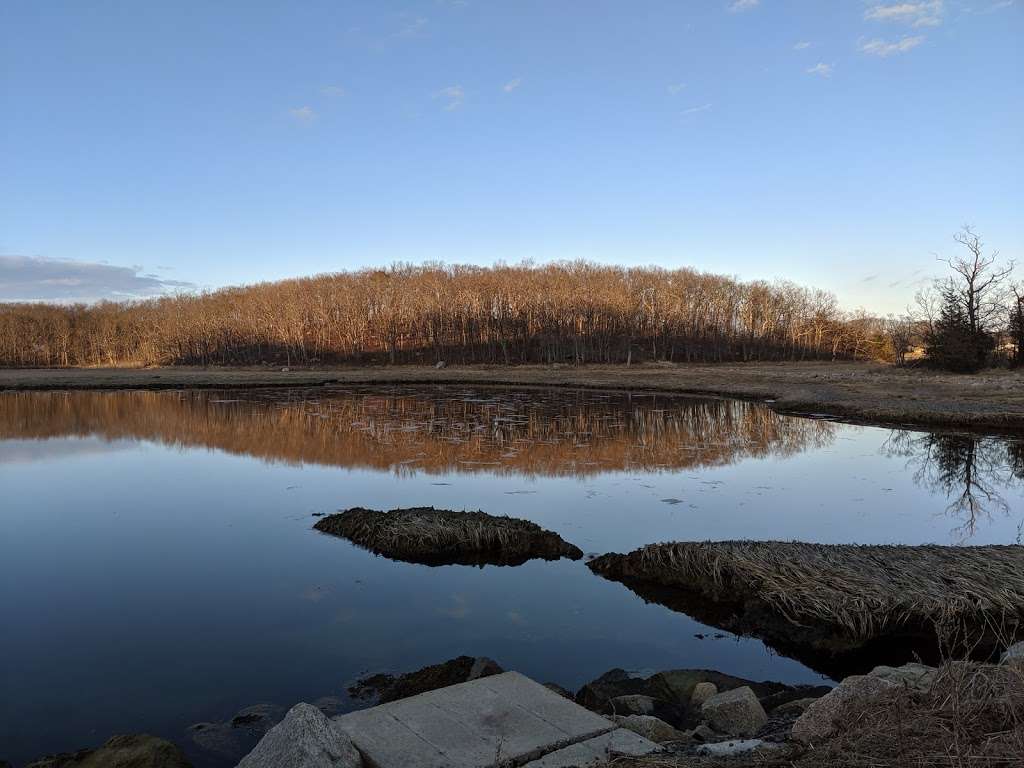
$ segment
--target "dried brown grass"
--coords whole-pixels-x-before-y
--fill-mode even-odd
[[[475,564],[515,564],[531,558],[557,559],[564,556],[573,559],[582,558],[582,551],[561,539],[558,535],[529,521],[479,512],[459,512],[428,507],[401,509],[384,512],[357,507],[321,519],[314,527],[323,532],[343,537],[374,552],[396,559],[430,564],[452,562]]]
[[[728,601],[758,600],[794,625],[825,625],[861,642],[889,633],[907,625],[936,626],[940,637],[955,637],[971,642],[962,632],[981,629],[1012,638],[1024,622],[1024,546],[965,547],[872,545],[826,545],[796,542],[729,541],[725,542],[680,542],[650,545],[627,555],[607,555],[589,563],[596,572],[615,577],[625,576],[701,592],[710,599]]]

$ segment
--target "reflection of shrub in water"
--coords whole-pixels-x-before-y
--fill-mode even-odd
[[[963,522],[952,532],[964,541],[974,536],[980,521],[989,520],[996,514],[1009,515],[1012,509],[1002,494],[1024,479],[1024,443],[997,438],[953,433],[923,433],[894,430],[882,448],[886,455],[907,458],[908,467],[914,468],[914,480],[918,485],[943,494],[949,502],[946,513]]]
[[[531,475],[586,475],[619,470],[654,471],[725,465],[744,458],[795,454],[832,443],[835,429],[832,423],[782,416],[761,405],[747,402],[647,395],[614,395],[572,390],[441,389],[379,388],[343,390],[305,389],[234,392],[29,392],[0,395],[0,437],[34,438],[93,435],[151,440],[171,445],[208,447],[269,460],[388,470],[403,474],[483,471]]]

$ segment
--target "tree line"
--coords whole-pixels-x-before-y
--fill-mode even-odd
[[[138,301],[104,302],[90,305],[0,304],[0,366],[223,365],[361,363],[628,363],[639,361],[708,362],[864,358],[878,356],[889,343],[882,320],[841,311],[833,294],[784,282],[750,282],[688,269],[620,268],[580,261],[538,266],[527,264],[489,267],[405,264]]]

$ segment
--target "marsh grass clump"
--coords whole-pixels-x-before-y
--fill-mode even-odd
[[[643,593],[645,585],[687,593],[729,609],[728,615],[746,614],[754,625],[772,621],[790,629],[791,639],[837,637],[851,646],[902,634],[928,635],[951,654],[968,647],[983,652],[987,643],[1014,636],[1024,629],[1024,546],[988,546],[968,547],[872,545],[828,545],[794,542],[727,541],[723,542],[680,542],[649,545],[626,555],[609,554],[587,563],[596,573],[625,583]],[[760,626],[751,626],[748,633],[759,635]],[[740,622],[729,629],[745,629]]]
[[[453,564],[486,565],[517,565],[535,558],[555,560],[565,557],[576,560],[583,556],[580,549],[564,541],[560,536],[529,521],[509,517],[489,515],[480,511],[462,512],[424,507],[397,509],[386,512],[357,507],[320,519],[314,526],[318,531],[342,537],[373,552],[393,559],[430,565]]]

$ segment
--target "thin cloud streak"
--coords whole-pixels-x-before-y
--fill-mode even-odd
[[[885,58],[893,55],[907,52],[921,45],[925,40],[925,36],[905,36],[899,41],[891,42],[881,39],[873,39],[860,45],[860,52],[867,54]]]
[[[738,13],[753,9],[760,4],[760,0],[735,0],[729,5],[728,9],[730,13]]]
[[[65,303],[90,302],[105,299],[119,300],[152,297],[176,291],[195,291],[196,285],[188,282],[164,279],[157,275],[145,273],[142,266],[122,267],[102,263],[13,255],[0,255],[0,301],[8,302],[25,301],[39,301]]]

